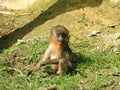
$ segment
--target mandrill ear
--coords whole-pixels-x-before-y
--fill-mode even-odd
[[[70,39],[70,35],[68,35],[68,39]]]
[[[54,33],[53,32],[53,28],[54,27],[50,28],[50,34]]]
[[[65,39],[65,42],[68,43],[69,43],[70,36],[69,33]]]
[[[68,39],[67,41],[69,44],[70,35],[68,35]]]

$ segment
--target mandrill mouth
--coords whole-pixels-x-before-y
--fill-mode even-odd
[[[60,44],[64,43],[64,40],[58,40],[56,41]]]
[[[63,42],[59,41],[56,42],[61,45]]]
[[[64,43],[64,39],[62,38],[58,38],[57,41],[59,43]]]

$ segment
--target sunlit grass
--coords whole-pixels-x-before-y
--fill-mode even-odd
[[[47,40],[37,40],[39,41],[26,42],[5,50],[1,53],[0,58],[0,89],[5,90],[19,89],[26,90],[36,90],[41,89],[41,90],[50,86],[55,85],[57,86],[58,90],[67,90],[65,89],[71,90],[85,88],[83,82],[81,85],[80,81],[85,82],[84,79],[87,79],[89,83],[89,79],[93,80],[92,81],[90,84],[86,83],[85,85],[87,85],[89,89],[93,89],[93,90],[102,88],[107,87],[111,85],[115,85],[113,84],[119,81],[113,78],[115,77],[110,75],[109,78],[106,73],[101,73],[98,71],[107,70],[107,69],[110,70],[114,71],[110,73],[115,74],[116,74],[119,72],[120,68],[119,64],[120,56],[118,55],[111,54],[105,55],[99,52],[92,51],[90,48],[91,46],[90,42],[83,41],[81,44],[70,44],[70,46],[74,54],[74,60],[73,67],[74,67],[73,71],[69,74],[62,77],[57,76],[53,77],[46,72],[36,72],[32,74],[29,76],[27,76],[27,71],[22,69],[26,66],[24,65],[29,65],[33,63],[37,63],[40,59],[48,45],[49,44],[45,41]],[[17,63],[19,63],[23,64],[20,66],[15,66],[20,64]],[[25,62],[23,63],[20,62]]]

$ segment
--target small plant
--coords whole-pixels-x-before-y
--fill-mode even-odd
[[[97,52],[91,50],[91,46],[90,42],[86,41],[83,40],[80,44],[71,44],[70,46],[74,54],[73,69],[70,74],[64,76],[60,78],[61,77],[56,76],[52,77],[49,73],[45,72],[36,72],[32,74],[29,76],[27,76],[27,71],[23,68],[30,65],[31,65],[35,63],[40,59],[43,54],[44,50],[47,48],[47,44],[46,40],[38,39],[40,40],[33,39],[32,41],[30,40],[26,42],[25,40],[25,42],[5,50],[1,53],[0,58],[0,89],[6,90],[11,89],[34,90],[43,89],[44,89],[48,87],[55,86],[58,90],[62,90],[69,89],[67,90],[82,89],[80,88],[86,89],[86,85],[87,85],[87,89],[92,89],[92,90],[105,88],[110,86],[117,82],[119,80],[113,79],[114,76],[108,77],[109,73],[108,74],[104,73],[101,74],[99,71],[101,71],[105,69],[108,70],[114,70],[113,74],[111,75],[114,75],[114,72],[118,73],[120,69],[119,64],[119,55],[113,54],[114,55],[108,54],[109,55],[104,55],[97,51]],[[116,70],[114,67],[118,68],[117,69],[117,72]],[[91,82],[90,84],[88,83]],[[109,61],[109,65],[108,63]],[[87,79],[87,83],[86,81]],[[91,81],[92,79],[92,83]]]

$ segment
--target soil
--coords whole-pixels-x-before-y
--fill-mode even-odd
[[[120,8],[120,4],[119,2],[117,3],[109,2],[109,0],[104,0],[106,1],[100,0],[97,1],[93,0],[90,1],[88,0],[85,2],[77,0],[72,1],[66,0],[67,1],[61,0],[62,1],[49,0],[45,0],[42,2],[39,1],[36,5],[35,5],[29,9],[20,11],[21,12],[17,12],[17,16],[15,12],[8,10],[5,11],[10,11],[11,13],[15,13],[15,15],[11,15],[5,16],[2,14],[0,17],[4,18],[4,19],[0,21],[0,26],[1,26],[0,30],[0,34],[2,38],[0,39],[0,43],[3,43],[3,45],[0,45],[0,47],[6,48],[16,43],[18,39],[29,39],[34,37],[45,36],[49,36],[49,29],[54,26],[59,24],[64,26],[68,28],[70,30],[71,38],[71,42],[74,42],[74,40],[79,43],[81,39],[87,38],[88,40],[95,39],[97,40],[96,44],[97,42],[96,46],[99,47],[98,45],[102,43],[103,42],[99,43],[100,40],[102,36],[103,35],[116,34],[120,32],[120,11],[119,13]],[[88,35],[93,31],[100,31],[100,35],[93,37],[89,37]],[[99,41],[98,39],[100,37],[100,38]],[[77,40],[75,39],[78,38]]]
[[[60,24],[60,25],[64,25],[66,27],[70,30],[71,39],[70,43],[80,43],[83,39],[91,41],[95,49],[100,49],[107,52],[114,53],[120,53],[120,7],[120,3],[112,3],[107,0],[97,0],[99,2],[95,2],[96,0],[84,0],[88,2],[80,2],[83,0],[57,0],[59,1],[53,0],[45,0],[36,4],[34,7],[30,7],[29,9],[26,9],[29,5],[28,6],[27,0],[24,0],[26,3],[25,7],[24,7],[25,10],[16,11],[10,9],[13,9],[12,7],[7,8],[7,9],[2,7],[1,11],[5,11],[7,12],[14,13],[14,15],[12,14],[8,15],[4,14],[0,14],[0,18],[2,18],[0,21],[0,50],[5,50],[3,49],[8,48],[15,44],[18,40],[19,39],[31,39],[34,37],[44,36],[43,37],[49,36],[49,29],[54,26]],[[22,67],[28,63],[23,62],[25,61],[20,60],[21,55],[22,56],[21,52],[18,51],[20,50],[16,50],[5,58],[5,62],[9,59],[11,58],[11,59],[14,64],[13,68],[17,66]],[[89,37],[89,34],[94,31],[100,31],[100,34],[95,36]],[[112,74],[114,72],[110,70],[104,70],[99,73],[102,73],[107,74],[111,76],[111,72]],[[92,81],[87,79],[86,81],[88,84]],[[113,87],[107,87],[106,90],[109,90]],[[14,8],[18,9],[18,6],[15,4]],[[118,90],[119,87],[115,87],[114,90]],[[20,5],[19,9],[22,8],[22,10],[24,5],[21,7]],[[18,0],[22,2],[23,0]],[[103,45],[104,46],[106,47],[104,49]],[[16,60],[18,61],[16,64]],[[9,64],[8,63],[4,63],[7,64]],[[9,6],[11,5],[6,5]],[[55,88],[57,87],[52,87]]]
[[[38,0],[0,0],[0,6],[5,7],[9,9],[17,10],[20,9],[25,9],[29,8],[32,4],[36,2]]]

